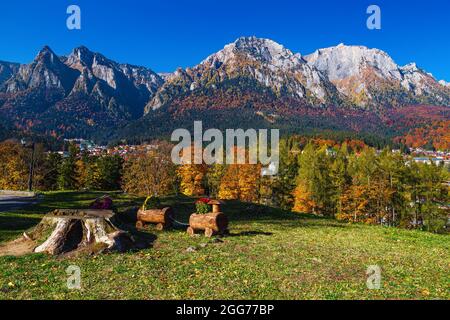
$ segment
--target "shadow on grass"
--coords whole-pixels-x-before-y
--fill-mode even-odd
[[[309,214],[296,213],[265,205],[247,203],[235,200],[223,201],[222,210],[228,217],[231,224],[238,223],[253,223],[278,225],[283,228],[297,228],[301,227],[310,228],[321,227],[326,226],[340,228],[348,228],[347,224],[339,222],[333,219]],[[162,200],[162,207],[169,206],[173,208],[175,213],[175,219],[184,224],[188,224],[190,215],[196,211],[195,204],[197,198],[180,195],[176,196],[171,196],[167,197]],[[135,223],[137,210],[139,209],[140,203],[135,201],[135,206],[129,207],[122,206],[118,211],[123,213],[121,216],[125,219],[127,223]],[[251,230],[243,232],[240,236],[248,236],[257,235],[259,231]],[[174,229],[181,230],[188,226],[175,226]]]
[[[229,237],[244,237],[257,236],[259,235],[270,236],[274,234],[272,232],[254,231],[244,231],[236,233],[232,232],[231,232],[226,236]]]
[[[128,232],[133,238],[135,241],[136,249],[133,251],[136,251],[153,247],[154,243],[157,239],[157,236],[154,234],[140,231],[135,228],[124,228],[123,230]]]
[[[44,215],[56,209],[88,208],[91,202],[104,195],[110,195],[113,199],[114,210],[120,221],[119,226],[137,237],[153,242],[157,237],[146,232],[141,232],[135,229],[137,211],[144,201],[144,197],[130,195],[122,192],[86,191],[75,192],[71,191],[46,193],[39,203],[5,213],[0,214],[0,233],[8,231],[17,231],[29,229],[39,223],[39,216]],[[276,225],[282,228],[318,228],[323,226],[341,228],[348,228],[348,225],[332,219],[310,215],[296,213],[269,206],[242,202],[235,200],[228,200],[222,206],[222,210],[228,217],[231,224],[255,223]],[[175,212],[175,219],[184,224],[188,223],[190,215],[196,211],[195,202],[198,198],[181,195],[175,195],[162,198],[162,207],[171,206]],[[257,230],[247,230],[231,236],[250,236],[263,235],[270,236],[271,234]],[[187,227],[183,225],[174,229],[184,229]]]
[[[26,217],[8,216],[0,216],[0,231],[5,230],[12,231],[16,231],[25,230],[30,228],[34,226],[40,222],[39,218]]]

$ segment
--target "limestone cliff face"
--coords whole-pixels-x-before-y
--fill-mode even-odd
[[[248,79],[269,90],[278,98],[287,97],[300,103],[315,107],[331,105],[345,107],[357,107],[376,110],[413,104],[450,105],[450,93],[448,84],[443,81],[439,82],[431,75],[417,67],[414,63],[404,66],[398,66],[388,54],[378,49],[372,49],[362,46],[348,46],[341,44],[335,47],[320,49],[312,54],[305,56],[293,52],[272,40],[253,37],[243,37],[227,45],[220,51],[211,55],[199,64],[191,68],[180,69],[166,77],[166,82],[147,105],[145,109],[146,114],[176,100],[185,99],[194,95],[200,100],[202,95],[213,94],[216,89],[227,85],[229,90],[240,91],[242,81],[231,81],[235,79]]]
[[[388,54],[378,49],[372,49],[362,46],[347,46],[342,44],[337,46],[318,50],[312,54],[305,57],[306,61],[325,75],[337,88],[343,94],[354,104],[358,106],[372,107],[393,105],[398,106],[409,104],[427,104],[450,105],[450,93],[447,87],[438,82],[433,76],[420,69],[413,63],[403,66],[398,66]]]
[[[197,66],[184,70],[180,69],[168,78],[166,83],[147,106],[145,112],[157,109],[178,95],[209,88],[214,89],[224,83],[234,79],[245,78],[256,81],[260,85],[269,89],[277,96],[286,96],[316,105],[321,105],[338,102],[342,99],[333,84],[321,73],[314,67],[307,63],[300,54],[295,54],[281,45],[271,40],[252,37],[242,37],[207,58]]]
[[[5,82],[15,75],[18,71],[20,67],[20,65],[16,63],[12,63],[8,62],[0,61],[0,88],[1,88],[4,82]]]

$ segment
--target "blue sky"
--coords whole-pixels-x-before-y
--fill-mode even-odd
[[[128,0],[124,1],[88,0],[2,0],[0,6],[0,60],[22,62],[30,62],[43,45],[48,45],[58,54],[68,54],[74,46],[84,45],[118,61],[147,66],[158,72],[172,71],[178,67],[193,66],[209,55],[240,36],[254,36],[270,38],[284,45],[293,51],[308,54],[319,48],[335,45],[340,43],[364,45],[379,48],[389,53],[398,64],[405,64],[415,61],[420,66],[440,79],[450,80],[450,1],[446,0],[387,0],[353,0],[327,1],[279,0],[273,1],[257,0],[189,0]],[[66,8],[73,3],[79,5],[82,11],[82,31],[69,31],[66,27]],[[373,31],[366,29],[366,9],[371,4],[380,5],[382,12],[382,29]]]

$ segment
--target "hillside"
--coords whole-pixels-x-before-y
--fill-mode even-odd
[[[449,277],[448,272],[450,241],[448,236],[383,227],[340,223],[333,220],[289,213],[266,207],[249,209],[245,203],[227,202],[224,209],[231,219],[231,235],[219,241],[209,241],[203,237],[191,238],[182,230],[158,232],[151,228],[142,235],[155,239],[153,247],[145,250],[127,254],[108,254],[95,257],[82,256],[59,259],[50,258],[43,255],[32,255],[20,257],[0,257],[0,299],[240,299],[450,299],[448,288]],[[54,208],[71,207],[85,207],[98,193],[67,193],[47,193],[44,201],[32,207],[9,213],[0,213],[0,242],[4,242],[19,235],[26,229],[38,223],[43,214]],[[124,223],[123,227],[133,231],[133,215],[129,209],[140,205],[143,199],[113,193],[116,205]],[[194,209],[191,198],[165,198],[164,203],[175,207],[179,220],[184,221]],[[82,271],[82,290],[68,291],[65,286],[67,278],[65,270],[70,265],[78,265]],[[382,271],[381,290],[369,290],[366,286],[366,271],[369,265],[379,265]],[[196,248],[192,253],[185,250],[190,247]]]

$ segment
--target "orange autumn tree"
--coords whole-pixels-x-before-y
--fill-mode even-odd
[[[239,170],[239,200],[247,202],[257,202],[259,198],[259,187],[261,175],[261,165],[246,164],[240,165]]]
[[[346,192],[344,192],[340,198],[341,204],[341,210],[336,215],[336,219],[352,222],[357,222],[366,221],[367,215],[369,210],[370,202],[368,198],[368,186],[364,185],[354,185],[349,188]]]
[[[383,217],[387,217],[386,207],[384,199],[392,195],[388,187],[382,191],[374,184],[372,185],[352,185],[341,197],[342,208],[340,212],[336,214],[336,219],[351,222],[361,222],[369,224],[374,224],[379,223]]]
[[[292,210],[295,212],[307,213],[311,213],[313,212],[316,205],[314,201],[311,196],[311,194],[308,190],[304,182],[299,182],[293,193],[294,199],[294,205]]]
[[[19,190],[25,190],[27,186],[28,176],[28,170],[24,148],[18,143],[14,141],[6,141],[0,144],[0,189]]]
[[[227,166],[226,170],[219,187],[219,198],[227,200],[239,200],[247,202],[258,202],[259,198],[259,187],[261,176],[261,164],[249,164],[249,151],[235,148],[235,156],[242,155],[244,154],[246,164],[239,164],[235,163]]]
[[[234,164],[228,166],[225,174],[222,179],[219,190],[219,198],[226,200],[239,200],[247,202],[257,202],[259,198],[259,187],[261,167],[260,165],[250,164]]]
[[[76,181],[76,185],[78,189],[82,189],[84,185],[85,186],[86,186],[86,182],[88,179],[88,172],[86,162],[84,161],[80,157],[75,163]]]
[[[234,200],[239,199],[239,181],[238,177],[239,173],[239,166],[234,164],[227,166],[224,176],[222,178],[219,188],[219,192],[218,194],[220,199],[227,200]]]
[[[177,167],[177,175],[180,181],[180,192],[185,195],[190,196],[197,196],[205,194],[204,181],[205,176],[207,171],[207,167],[203,164],[199,165],[193,164],[185,164]]]
[[[180,151],[180,156],[182,159],[183,164],[178,166],[176,170],[176,174],[179,181],[180,192],[187,196],[199,196],[205,194],[205,183],[207,171],[207,167],[205,163],[199,164],[194,164],[196,159],[195,152],[195,148],[194,144],[192,144],[189,151],[190,153],[190,158],[182,158],[187,155],[183,154],[184,150]]]

